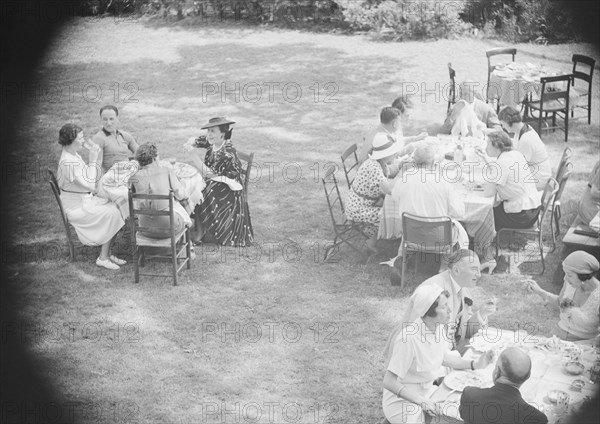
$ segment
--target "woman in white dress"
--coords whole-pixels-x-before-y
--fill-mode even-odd
[[[425,413],[432,416],[441,416],[440,405],[429,398],[437,388],[433,383],[436,379],[444,374],[443,366],[455,369],[484,369],[493,359],[493,351],[488,351],[476,360],[465,359],[451,352],[446,327],[449,317],[448,292],[436,284],[425,286],[419,286],[412,295],[413,313],[394,341],[392,352],[383,381],[383,397],[382,404],[385,417],[391,424],[402,423],[425,423]]]
[[[61,191],[60,197],[68,219],[75,229],[79,239],[83,245],[101,246],[100,254],[96,261],[96,265],[113,270],[119,269],[119,265],[124,265],[126,261],[116,257],[110,253],[111,245],[115,236],[125,223],[115,204],[95,196],[97,176],[101,170],[101,166],[98,160],[100,149],[96,144],[84,140],[83,130],[75,124],[66,124],[59,130],[59,143],[62,147],[62,152],[59,163],[57,175],[58,184]],[[85,163],[79,154],[84,144],[89,151],[89,164]]]

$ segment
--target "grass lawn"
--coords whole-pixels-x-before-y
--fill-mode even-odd
[[[435,264],[421,265],[402,290],[389,284],[389,269],[375,263],[365,264],[350,250],[341,251],[338,263],[322,263],[323,248],[333,237],[320,178],[329,163],[339,163],[339,154],[377,123],[380,108],[390,103],[405,83],[431,93],[418,99],[408,136],[443,120],[447,102],[434,89],[448,81],[446,64],[451,61],[460,79],[468,74],[484,84],[488,67],[484,51],[500,44],[476,39],[397,43],[375,42],[359,37],[239,28],[151,27],[140,22],[88,21],[81,19],[66,25],[38,69],[36,85],[23,97],[28,102],[7,182],[15,189],[9,194],[10,220],[2,223],[10,232],[7,247],[11,286],[18,291],[18,316],[27,349],[33,352],[64,401],[75,405],[75,413],[86,422],[201,423],[208,422],[290,422],[373,423],[381,421],[382,350],[391,329],[401,320],[407,297],[418,283],[435,272]],[[157,142],[161,156],[187,160],[181,145],[211,117],[224,115],[237,122],[232,141],[240,151],[255,152],[256,172],[248,190],[257,245],[249,250],[201,248],[191,271],[183,271],[178,288],[170,280],[145,278],[135,286],[131,264],[113,273],[94,266],[95,250],[78,246],[78,260],[68,263],[64,230],[52,193],[39,172],[56,165],[61,152],[57,143],[58,129],[66,122],[78,123],[90,137],[100,128],[99,107],[110,102],[120,107],[122,128],[134,134],[139,142]],[[547,336],[557,318],[522,288],[520,274],[483,276],[475,295],[480,298],[494,293],[501,301],[494,322],[501,328],[527,327],[528,331]],[[574,150],[575,171],[562,198],[563,228],[569,226],[600,148],[598,70],[594,74],[592,126],[581,120],[572,122],[568,145]],[[518,61],[542,63],[565,72],[570,71],[572,52],[600,57],[591,45],[543,46],[518,44]],[[557,292],[561,287],[551,280],[561,260],[562,243],[548,256],[546,274],[536,278],[544,288]],[[561,132],[543,136],[553,163],[557,164],[565,144]],[[116,252],[127,256],[127,241],[120,237]]]

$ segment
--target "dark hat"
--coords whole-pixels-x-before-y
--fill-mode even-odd
[[[224,117],[217,117],[209,119],[208,123],[204,125],[201,129],[206,129],[212,127],[223,125],[235,124],[235,122],[231,121]]]

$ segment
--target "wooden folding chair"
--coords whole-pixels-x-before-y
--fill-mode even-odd
[[[423,255],[427,253],[431,253],[441,255],[450,251],[452,247],[452,223],[451,218],[446,216],[440,217],[424,217],[404,212],[402,215],[402,225],[403,231],[401,244],[402,252],[402,270],[400,284],[401,289],[405,280],[404,276],[407,267],[408,253],[419,253]],[[418,262],[414,272],[418,269]]]
[[[591,124],[591,112],[592,90],[592,80],[595,64],[595,60],[590,57],[577,54],[572,55],[573,69],[572,73],[573,75],[571,93],[571,117],[574,117],[574,108],[581,108],[587,110],[588,120],[588,124]],[[575,80],[581,80],[588,85],[586,88],[575,87]],[[581,64],[585,64],[587,69],[585,72],[577,67]]]
[[[553,178],[549,178],[544,190],[541,201],[541,209],[537,219],[533,226],[531,228],[527,229],[503,228],[498,231],[496,242],[496,257],[498,256],[499,242],[501,235],[506,232],[512,232],[527,235],[532,235],[536,237],[539,248],[542,266],[542,271],[540,275],[544,274],[545,268],[543,245],[543,223],[548,212],[552,213],[552,205],[559,188],[558,182]],[[553,245],[552,251],[555,249],[555,245]],[[553,244],[555,240],[553,236]]]
[[[357,153],[358,147],[356,143],[349,147],[342,153],[341,158],[342,165],[347,183],[349,189],[350,189],[353,182],[359,167],[359,159]]]
[[[539,100],[535,100],[531,98],[527,99],[524,104],[525,110],[524,116],[526,121],[533,121],[537,123],[537,131],[540,136],[542,135],[542,122],[548,119],[550,113],[552,117],[552,125],[548,125],[544,130],[551,130],[559,129],[565,132],[565,142],[568,142],[568,129],[570,108],[569,105],[570,88],[573,75],[571,74],[541,78],[541,92]],[[563,119],[563,125],[559,126],[556,122],[557,116]],[[538,112],[537,118],[531,113],[532,109]]]
[[[248,190],[248,186],[250,178],[251,169],[253,164],[254,152],[249,154],[241,152],[238,149],[237,154],[238,158],[242,161],[244,178],[243,183],[244,192],[247,194]],[[245,161],[245,166],[243,165]]]
[[[487,82],[486,91],[486,100],[487,104],[491,100],[497,101],[497,105],[496,109],[499,110],[499,100],[497,96],[494,96],[494,99],[490,99],[490,81],[491,73],[497,68],[506,64],[506,62],[493,63],[492,57],[506,55],[510,55],[513,63],[515,61],[515,57],[517,53],[517,49],[512,47],[502,47],[500,48],[495,48],[487,50],[486,53],[488,68]]]
[[[135,277],[135,282],[139,283],[139,276],[173,277],[173,285],[177,285],[177,277],[180,270],[185,266],[189,269],[191,268],[191,253],[192,245],[190,233],[190,228],[186,226],[183,230],[176,232],[175,228],[174,195],[171,189],[168,195],[148,194],[136,194],[129,188],[129,203],[131,234],[131,240]],[[156,239],[145,236],[143,232],[153,231],[153,228],[144,227],[139,224],[142,216],[168,216],[170,237],[162,239]],[[140,273],[140,264],[151,258],[169,259],[172,266],[172,272],[167,274]],[[134,206],[141,201],[168,202],[168,210],[159,210]],[[161,253],[147,254],[143,249],[147,247],[157,250],[170,249],[170,254],[166,255]]]
[[[561,206],[560,200],[563,191],[569,178],[573,171],[574,166],[571,162],[567,162],[557,174],[556,181],[558,182],[559,186],[551,207],[552,208],[551,225],[551,229],[553,236],[553,244],[555,247],[555,238],[560,235],[560,219],[562,216],[560,205]]]
[[[70,224],[67,216],[64,209],[60,196],[61,191],[56,177],[53,171],[48,167],[48,181],[54,194],[56,200],[58,204],[61,215],[65,229],[67,237],[69,248],[69,257],[70,261],[74,261],[75,255],[74,244],[70,228]]]
[[[329,211],[332,221],[335,237],[333,243],[326,248],[324,258],[325,262],[330,259],[330,254],[335,252],[334,248],[338,250],[340,245],[345,244],[347,245],[367,259],[368,255],[353,243],[357,239],[362,239],[362,243],[369,238],[364,232],[364,224],[355,222],[346,218],[345,211],[339,188],[337,179],[335,176],[335,166],[330,166],[327,170],[322,180]]]

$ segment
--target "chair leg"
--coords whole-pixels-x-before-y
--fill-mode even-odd
[[[540,247],[540,252],[542,267],[542,271],[540,275],[543,275],[545,271],[545,265],[543,249],[542,235],[541,230],[538,237],[539,249]]]
[[[186,243],[186,250],[187,258],[186,257],[187,264],[186,262],[187,269],[191,269],[191,235],[189,227],[188,227],[185,233],[184,238],[184,239]]]
[[[171,246],[172,250],[171,257],[172,255],[173,279],[174,280],[173,285],[176,286],[177,284],[177,269],[178,265],[177,252],[177,248],[176,244],[173,240]]]
[[[75,255],[74,244],[71,238],[69,236],[68,244],[69,242],[69,258],[71,262],[74,262],[75,260]]]
[[[407,264],[407,253],[405,249],[403,248],[402,266],[401,279],[400,288],[402,289],[404,285],[405,281],[405,275]]]
[[[568,111],[565,111],[564,119],[565,131],[565,142],[568,142],[568,128],[569,120]]]
[[[138,248],[134,243],[133,247],[132,245],[133,253],[134,273],[135,283],[139,283],[139,268],[140,264],[139,263],[140,260]]]

